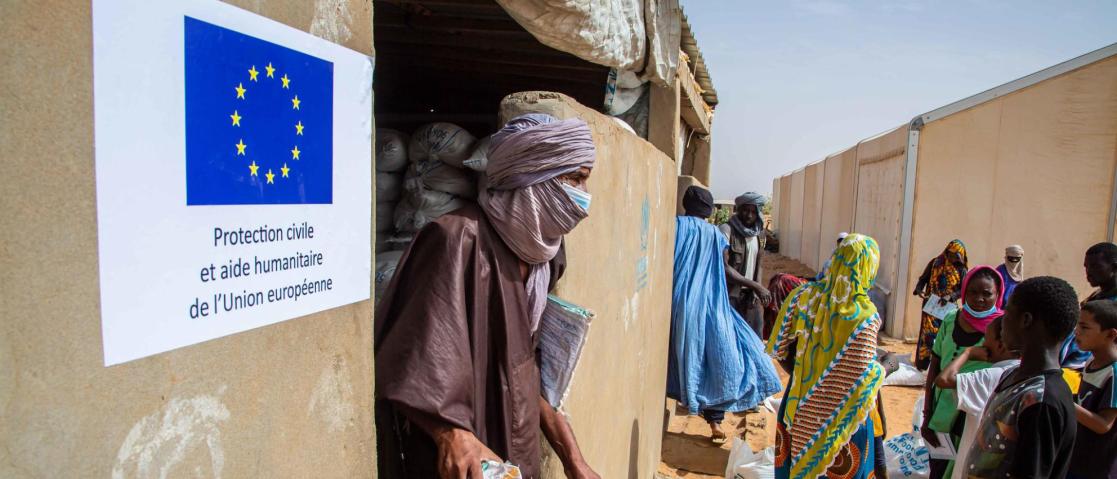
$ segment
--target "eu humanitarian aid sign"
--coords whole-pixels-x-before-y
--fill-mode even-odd
[[[95,149],[102,328],[105,365],[116,364],[370,298],[371,254],[372,58],[224,3],[211,0],[156,2],[137,0],[95,0],[93,4]]]

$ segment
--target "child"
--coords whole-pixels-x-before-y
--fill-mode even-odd
[[[1075,330],[1077,343],[1082,350],[1092,353],[1093,359],[1084,370],[1080,389],[1076,397],[1077,429],[1077,438],[1070,467],[1069,478],[1117,478],[1117,428],[1113,428],[1117,413],[1117,397],[1114,393],[1114,373],[1117,368],[1117,303],[1109,300],[1097,300],[1084,303],[1078,324]]]
[[[1019,354],[1006,348],[1001,338],[1001,323],[1003,318],[996,318],[986,329],[984,345],[966,349],[962,354],[948,365],[935,381],[936,386],[945,389],[956,389],[957,402],[959,411],[966,413],[965,424],[951,478],[958,479],[963,477],[961,464],[965,464],[965,457],[973,443],[982,414],[1005,370],[1019,365]],[[969,360],[993,362],[991,367],[967,373],[958,373]]]
[[[985,265],[974,267],[964,277],[961,286],[963,309],[948,314],[944,317],[934,342],[932,357],[926,383],[924,421],[920,432],[929,446],[941,447],[938,432],[948,435],[954,446],[958,444],[963,432],[964,416],[959,414],[955,391],[936,387],[935,380],[941,370],[945,368],[968,348],[981,347],[989,324],[1003,313],[1000,302],[1004,283],[994,268]],[[940,479],[951,474],[951,460],[931,458],[929,479]],[[989,362],[973,359],[960,366],[961,372],[970,372],[989,367]]]
[[[996,479],[1011,477],[1030,478],[1063,478],[1068,471],[1075,440],[1076,426],[1073,400],[1058,363],[1061,343],[1073,330],[1079,313],[1076,291],[1065,281],[1048,275],[1025,280],[1019,284],[1010,298],[1002,323],[1002,339],[1007,349],[1021,352],[1021,364],[1005,372],[984,412],[972,446],[966,456],[966,463],[958,465],[965,477]]]

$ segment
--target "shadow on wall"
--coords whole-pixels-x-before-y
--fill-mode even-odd
[[[629,479],[639,479],[639,459],[638,455],[640,442],[640,427],[637,419],[633,419],[630,436],[629,461]]]

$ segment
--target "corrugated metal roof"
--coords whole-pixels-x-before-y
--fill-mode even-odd
[[[690,58],[690,69],[696,80],[703,91],[701,95],[708,105],[712,107],[716,106],[718,102],[717,92],[713,85],[711,77],[686,14],[684,11],[682,18],[681,50]]]

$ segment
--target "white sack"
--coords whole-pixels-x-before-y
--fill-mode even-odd
[[[925,479],[930,476],[929,455],[923,439],[916,434],[906,433],[886,440],[884,445],[887,469],[889,478],[902,478]]]
[[[394,230],[394,214],[397,204],[394,202],[383,202],[377,201],[375,211],[376,214],[375,218],[376,224],[375,231],[379,233]]]
[[[749,445],[738,437],[734,437],[731,451],[727,465],[725,479],[774,479],[774,448],[770,447],[758,453],[753,453]]]
[[[408,147],[409,141],[407,135],[398,131],[389,129],[377,129],[376,136],[376,167],[377,171],[388,172],[398,172],[406,168],[408,159]]]
[[[899,363],[897,370],[887,376],[882,383],[883,386],[925,386],[926,382],[926,373],[920,371],[910,364],[904,363]]]
[[[472,153],[475,139],[469,132],[459,126],[449,123],[441,122],[424,125],[414,132],[411,138],[409,149],[409,158],[411,162],[419,162],[427,160],[437,160],[458,168],[462,167],[462,162]]]
[[[377,202],[395,202],[399,200],[402,193],[403,179],[402,175],[395,173],[377,172],[375,176],[375,189]]]
[[[485,137],[477,142],[470,157],[463,161],[463,166],[472,170],[480,172],[485,172],[487,167],[487,161],[488,152],[491,142],[491,135]]]
[[[404,194],[404,198],[396,208],[395,217],[395,226],[402,233],[412,233],[417,232],[424,226],[440,216],[464,206],[466,202],[450,194],[432,190],[421,189],[414,191],[409,191]]]
[[[405,178],[404,187],[407,192],[416,192],[423,189],[427,189],[450,194],[460,197],[474,199],[477,195],[477,183],[471,171],[461,168],[457,168],[437,161],[430,160],[413,162],[408,169]]]

